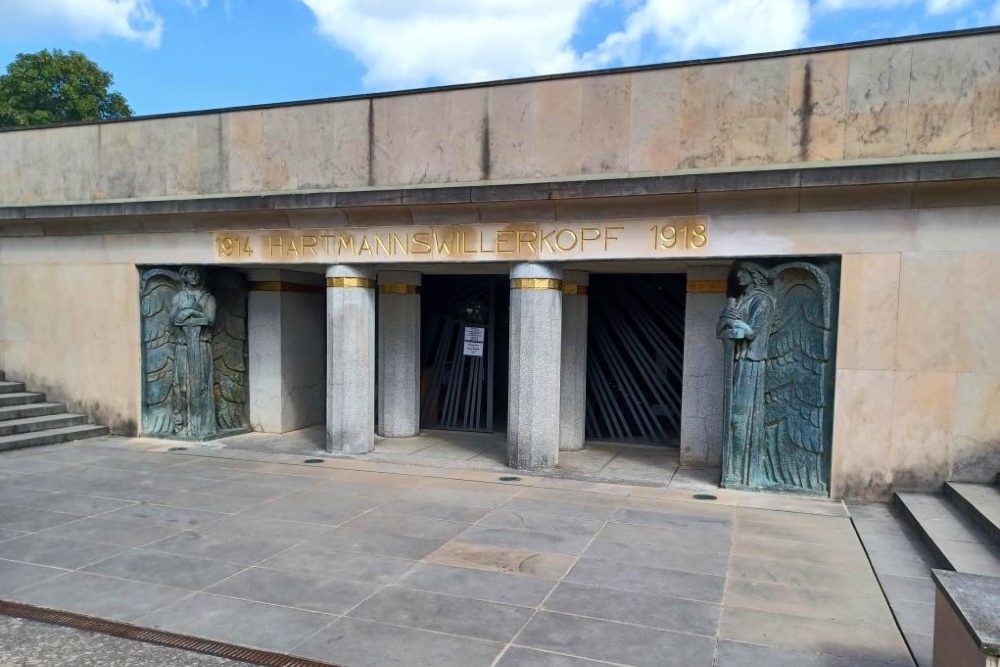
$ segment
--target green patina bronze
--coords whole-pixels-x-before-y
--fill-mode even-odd
[[[149,436],[198,441],[211,439],[249,430],[247,403],[247,290],[242,276],[232,271],[218,269],[209,271],[198,267],[183,266],[178,269],[167,267],[148,268],[142,271],[140,284],[143,351],[143,394],[142,433]]]
[[[723,340],[726,370],[723,437],[722,486],[729,488],[828,495],[830,480],[830,444],[833,396],[836,307],[835,295],[839,276],[839,263],[833,259],[818,263],[802,261],[786,262],[770,267],[762,263],[736,262],[730,274],[728,303],[717,325],[717,336]]]

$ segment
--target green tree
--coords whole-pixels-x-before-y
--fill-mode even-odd
[[[125,98],[119,92],[108,92],[114,80],[111,75],[81,53],[43,50],[32,54],[19,54],[0,78],[0,127],[39,125],[79,121],[89,121],[128,117],[133,113]]]

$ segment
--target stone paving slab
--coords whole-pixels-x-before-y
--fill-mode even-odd
[[[328,661],[335,661],[350,667],[489,667],[505,647],[500,643],[344,617],[296,647],[293,653],[306,657]]]
[[[9,512],[0,547],[0,597],[356,667],[439,666],[646,667],[736,665],[913,665],[843,504],[819,499],[774,497],[715,490],[716,501],[697,501],[688,489],[604,484],[583,480],[531,476],[503,484],[494,473],[344,459],[309,466],[293,454],[221,451],[191,446],[187,452],[166,452],[167,443],[104,438],[18,454],[0,505]],[[922,588],[907,580],[893,582],[906,598],[923,596]]]
[[[277,652],[287,652],[307,637],[319,631],[338,618],[333,615],[198,592],[168,605],[162,605],[138,619],[137,624],[157,629]]]
[[[855,528],[868,554],[871,564],[904,638],[919,667],[932,667],[934,603],[934,585],[930,577],[930,569],[937,566],[931,554],[914,530],[888,505],[853,503],[848,506]]]
[[[412,570],[395,583],[399,586],[420,590],[454,595],[481,600],[534,608],[543,602],[555,586],[555,581],[531,576],[447,566],[425,563]]]

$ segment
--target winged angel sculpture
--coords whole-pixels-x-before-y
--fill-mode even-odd
[[[167,268],[151,268],[142,273],[140,286],[143,350],[143,433],[147,435],[194,440],[205,440],[247,429],[246,392],[246,293],[235,274],[220,272],[212,275],[215,295],[205,286],[205,275],[199,267],[183,266],[177,271]]]
[[[831,291],[830,278],[821,268],[806,262],[791,262],[768,269],[746,261],[734,264],[729,283],[737,295],[730,298],[717,326],[717,336],[724,341],[726,368],[722,487],[827,494],[829,481],[828,432],[832,338]]]

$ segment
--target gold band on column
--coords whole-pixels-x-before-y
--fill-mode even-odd
[[[422,286],[407,284],[383,283],[378,285],[378,293],[383,294],[410,295],[415,295],[420,294]]]
[[[346,277],[326,277],[326,287],[331,288],[374,288],[376,284],[376,280],[368,278]]]
[[[563,283],[560,279],[537,278],[519,278],[510,280],[510,290],[552,290],[561,291],[563,287]]]
[[[587,285],[568,283],[564,283],[562,290],[565,295],[571,295],[584,296],[588,295],[589,290]]]
[[[323,287],[320,285],[313,285],[275,281],[251,281],[247,284],[250,292],[285,292],[315,294],[323,294]]]
[[[703,280],[701,281],[687,281],[687,293],[727,293],[727,280]]]

